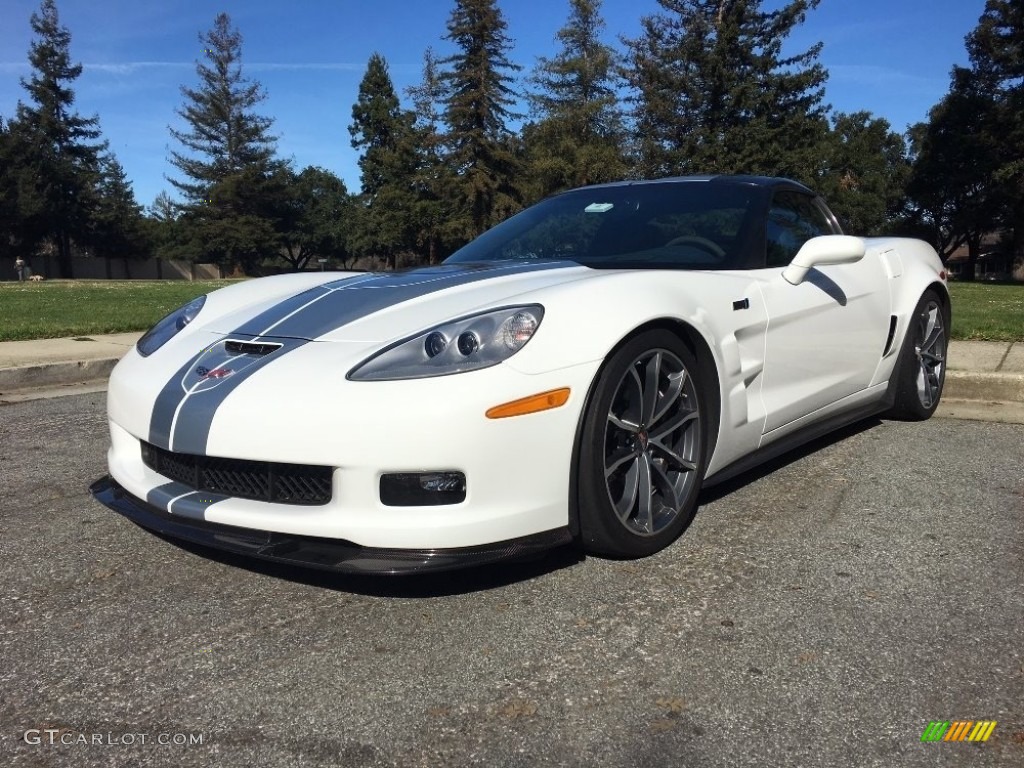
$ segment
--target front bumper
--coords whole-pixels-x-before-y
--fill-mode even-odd
[[[452,570],[502,561],[526,558],[573,541],[568,528],[560,528],[515,539],[477,546],[439,549],[405,549],[365,547],[343,540],[288,534],[238,527],[170,514],[132,495],[108,475],[90,485],[90,492],[100,502],[145,528],[166,536],[234,553],[287,564],[341,573],[404,575]]]

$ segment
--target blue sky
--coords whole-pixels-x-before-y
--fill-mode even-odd
[[[77,110],[86,115],[98,114],[105,137],[132,180],[138,202],[148,206],[161,190],[170,190],[167,156],[173,145],[167,126],[181,127],[174,110],[181,105],[180,85],[196,85],[195,64],[202,51],[196,35],[211,28],[216,13],[226,10],[243,36],[243,72],[262,83],[269,96],[259,111],[274,119],[280,155],[293,158],[297,169],[314,164],[339,173],[352,191],[359,188],[357,160],[347,129],[367,58],[375,51],[385,56],[398,92],[420,80],[423,52],[430,46],[442,57],[452,49],[442,38],[455,0],[225,0],[213,5],[182,0],[57,0],[61,21],[70,31],[72,59],[85,67],[75,86]],[[964,36],[976,26],[985,0],[824,0],[789,40],[793,52],[823,41],[821,60],[830,72],[825,98],[837,112],[870,111],[900,131],[922,119],[947,90],[951,66],[966,63]],[[556,53],[555,35],[569,14],[565,0],[499,0],[514,44],[512,59],[528,73],[539,57]],[[29,19],[39,0],[4,0],[0,40],[0,116],[10,117],[25,94],[18,80],[29,73],[27,54],[32,35]],[[607,42],[618,45],[618,36],[636,37],[641,16],[661,10],[654,0],[604,0]],[[765,0],[764,8],[778,7],[782,1]]]

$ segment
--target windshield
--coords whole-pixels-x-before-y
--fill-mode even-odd
[[[734,269],[740,259],[742,236],[756,191],[752,186],[711,184],[706,182],[672,182],[583,188],[550,198],[501,223],[452,255],[447,263],[489,261],[511,259],[563,259],[598,268],[639,268]]]

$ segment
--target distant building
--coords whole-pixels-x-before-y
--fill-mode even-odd
[[[1013,256],[1005,249],[1002,236],[996,233],[982,237],[981,251],[975,266],[975,280],[1010,280],[1013,272]],[[948,258],[946,264],[951,276],[959,279],[964,272],[969,260],[969,251],[967,245],[963,245],[952,253]]]

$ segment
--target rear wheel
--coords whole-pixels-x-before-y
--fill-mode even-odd
[[[616,557],[637,557],[654,553],[671,543],[691,523],[706,465],[707,426],[702,374],[694,356],[678,337],[664,330],[652,330],[634,337],[613,354],[600,374],[584,420],[580,447],[579,494],[581,538],[586,551]]]
[[[934,290],[929,289],[922,296],[912,317],[894,374],[897,378],[895,403],[889,414],[893,418],[908,420],[925,420],[933,414],[937,407],[943,390],[946,367],[950,308]]]

